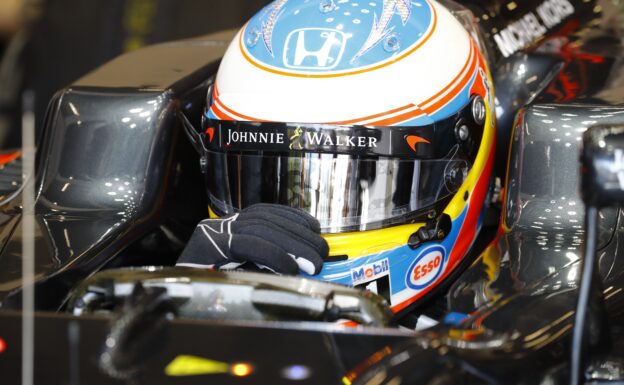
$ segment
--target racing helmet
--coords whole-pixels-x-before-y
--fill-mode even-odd
[[[456,14],[434,0],[276,0],[259,12],[238,32],[224,56],[209,92],[201,135],[204,166],[211,216],[229,215],[255,203],[275,203],[301,208],[320,220],[321,230],[330,247],[330,256],[317,279],[369,289],[387,298],[395,312],[401,311],[431,291],[461,263],[479,230],[492,167],[495,130],[489,74],[476,34]]]

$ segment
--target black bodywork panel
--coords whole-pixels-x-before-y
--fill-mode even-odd
[[[498,136],[497,173],[505,183],[501,226],[492,243],[454,281],[446,294],[426,302],[463,315],[463,320],[409,335],[383,330],[338,330],[329,325],[289,324],[225,324],[179,320],[167,325],[171,337],[144,368],[153,368],[144,383],[163,381],[162,368],[177,354],[192,354],[229,362],[248,361],[267,372],[258,370],[256,382],[285,383],[285,379],[276,375],[277,366],[291,361],[314,369],[314,383],[466,383],[564,383],[576,295],[580,251],[583,246],[583,206],[578,194],[578,148],[583,131],[595,124],[621,124],[624,118],[623,52],[616,17],[621,10],[608,1],[577,1],[574,10],[538,36],[515,42],[518,50],[502,49],[494,36],[533,13],[547,2],[471,1],[468,5],[474,10],[486,38],[497,95]],[[38,193],[35,214],[38,227],[36,242],[37,309],[55,311],[63,307],[71,290],[95,272],[115,266],[169,264],[206,208],[201,179],[184,177],[199,174],[196,155],[182,132],[179,113],[198,128],[207,89],[233,31],[218,35],[151,47],[121,57],[60,92],[52,102],[47,120],[45,140],[39,153]],[[37,356],[51,362],[36,378],[59,378],[58,384],[79,380],[106,381],[97,372],[86,369],[98,355],[108,328],[108,319],[39,314]],[[613,344],[592,344],[595,361],[587,376],[595,380],[619,380],[614,374],[623,367],[624,273],[622,212],[615,209],[602,211],[599,262]],[[4,309],[21,307],[20,202],[14,201],[1,208],[0,296]],[[17,314],[5,312],[0,318],[0,335],[14,347],[20,320]],[[89,364],[72,364],[70,358],[77,355],[68,333],[71,328],[87,331],[78,351]],[[18,363],[19,352],[8,350],[0,356],[0,368]],[[184,378],[185,383],[204,382],[208,377]],[[223,383],[243,379],[225,376],[214,380]],[[172,248],[161,254],[163,243]]]
[[[291,383],[283,374],[284,370],[295,365],[304,365],[309,371],[309,377],[298,383],[313,384],[339,384],[344,373],[377,351],[406,338],[408,334],[390,329],[375,329],[353,332],[327,324],[319,325],[297,323],[265,325],[246,323],[211,323],[180,320],[168,323],[161,332],[155,335],[155,349],[141,352],[141,368],[133,381],[148,384],[190,384]],[[125,382],[107,376],[98,369],[97,360],[110,328],[110,319],[103,317],[75,317],[59,314],[37,314],[35,324],[35,351],[34,364],[36,368],[34,379],[36,384],[117,384]],[[17,312],[6,312],[0,319],[0,336],[6,343],[6,350],[0,354],[0,368],[3,383],[18,384],[21,379],[21,314]],[[188,374],[168,375],[165,370],[178,356],[189,356],[228,364],[247,363],[253,367],[253,372],[247,377],[238,377],[228,373],[200,373],[194,373],[193,368],[187,369]]]

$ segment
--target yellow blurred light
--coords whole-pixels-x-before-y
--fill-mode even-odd
[[[226,363],[205,358],[188,355],[179,355],[170,363],[169,363],[165,369],[165,375],[173,377],[193,376],[202,375],[219,374],[228,372],[228,364]]]
[[[253,368],[250,364],[244,363],[235,363],[237,364],[233,364],[230,368],[230,373],[234,376],[240,377],[244,377],[249,375],[253,373]]]

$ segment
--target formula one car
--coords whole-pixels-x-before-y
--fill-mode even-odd
[[[621,384],[624,380],[624,262],[620,242],[624,239],[622,203],[623,99],[621,72],[623,5],[611,0],[475,1],[439,1],[473,34],[490,66],[495,93],[497,147],[492,161],[495,172],[484,209],[479,215],[480,231],[462,239],[468,252],[453,268],[443,273],[439,263],[410,266],[415,274],[435,273],[436,284],[410,303],[397,309],[392,290],[379,285],[352,288],[306,277],[286,277],[254,272],[226,272],[174,267],[178,257],[209,204],[201,178],[202,168],[200,133],[215,135],[201,124],[220,61],[236,30],[144,48],[117,58],[59,92],[51,102],[35,160],[29,148],[3,156],[0,241],[0,372],[7,383],[237,383],[454,384]],[[433,214],[433,235],[441,244],[452,232]],[[585,132],[583,196],[579,192],[580,151]],[[383,1],[400,11],[399,2]],[[325,263],[345,262],[341,257]]]

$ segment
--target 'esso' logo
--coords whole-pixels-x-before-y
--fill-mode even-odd
[[[445,250],[441,245],[437,245],[425,248],[410,266],[408,270],[408,274],[406,278],[406,285],[410,288],[416,290],[421,290],[427,287],[439,277],[444,269],[446,254]]]

